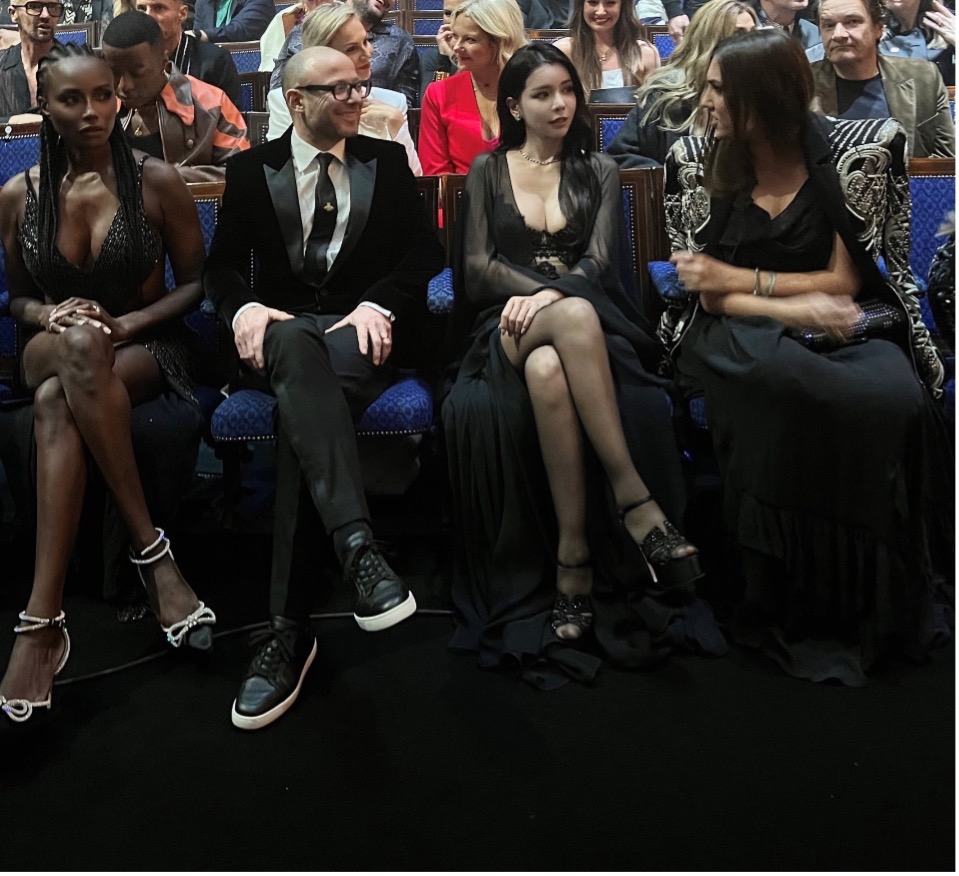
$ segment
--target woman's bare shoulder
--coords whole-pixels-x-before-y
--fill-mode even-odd
[[[572,41],[571,37],[562,37],[553,43],[554,46],[565,54],[570,55],[572,48]]]
[[[22,211],[25,200],[27,186],[24,174],[18,173],[4,184],[0,190],[0,216],[6,221],[7,217],[19,215]],[[35,191],[39,183],[39,167],[35,166],[29,169]]]

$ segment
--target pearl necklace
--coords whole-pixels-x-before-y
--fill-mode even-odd
[[[529,162],[542,166],[545,166],[553,164],[561,160],[560,156],[555,156],[545,160],[538,159],[529,155],[521,148],[517,150],[521,156],[523,158]]]

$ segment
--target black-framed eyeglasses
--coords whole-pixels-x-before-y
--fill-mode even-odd
[[[36,0],[19,5],[13,5],[13,8],[21,9],[25,9],[28,15],[36,17],[41,15],[45,8],[50,18],[60,18],[63,14],[66,6],[62,3],[56,3],[36,2]]]
[[[348,101],[353,91],[362,99],[366,98],[369,94],[372,86],[372,79],[366,80],[352,83],[343,81],[330,84],[314,84],[294,86],[294,90],[310,93],[328,92],[338,101]]]

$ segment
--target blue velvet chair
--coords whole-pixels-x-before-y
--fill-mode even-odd
[[[39,162],[39,122],[29,124],[4,125],[0,130],[0,186]]]

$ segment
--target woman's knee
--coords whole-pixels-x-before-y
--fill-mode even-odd
[[[66,422],[73,419],[67,402],[62,383],[58,377],[51,377],[41,383],[34,393],[34,420],[38,434],[48,429],[58,430]]]
[[[86,383],[94,380],[104,370],[112,369],[115,357],[112,344],[108,337],[102,330],[87,326],[73,326],[60,335],[60,364],[58,374],[62,382],[74,385]]]
[[[559,322],[562,337],[568,339],[593,339],[602,332],[598,316],[592,304],[586,299],[575,297],[569,297],[550,305],[550,309],[554,308],[553,317]]]
[[[564,369],[559,355],[553,346],[546,345],[537,348],[527,357],[524,367],[524,373],[528,389],[531,396],[547,401],[566,397],[568,393],[568,386]]]

